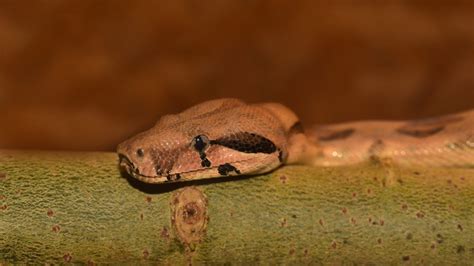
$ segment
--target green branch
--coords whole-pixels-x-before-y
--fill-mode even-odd
[[[270,174],[248,178],[234,178],[160,185],[147,185],[122,177],[117,168],[117,157],[111,153],[57,153],[0,151],[0,263],[32,263],[36,264],[69,262],[78,263],[224,263],[229,262],[274,264],[327,263],[331,264],[350,263],[398,264],[405,262],[431,264],[468,264],[474,262],[474,169],[400,169],[371,165],[341,168],[314,168],[299,166],[284,167]]]

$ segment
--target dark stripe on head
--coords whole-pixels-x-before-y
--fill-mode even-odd
[[[254,133],[242,132],[237,133],[214,140],[210,140],[212,145],[219,145],[224,146],[228,148],[247,153],[265,153],[269,154],[275,152],[277,149],[276,145],[270,140],[260,135]]]
[[[236,168],[232,165],[228,163],[221,165],[218,167],[218,171],[220,175],[227,176],[230,172],[234,171],[237,174],[241,174],[241,172]]]
[[[318,140],[319,139],[321,141],[329,141],[340,140],[345,139],[352,135],[355,131],[355,129],[353,128],[347,128],[349,129],[345,129],[336,131],[331,131],[328,133],[324,135],[319,136]]]
[[[396,131],[400,134],[418,138],[423,138],[431,136],[436,134],[442,131],[445,127],[443,126],[436,126],[438,127],[428,128],[414,128],[406,127],[398,128]]]

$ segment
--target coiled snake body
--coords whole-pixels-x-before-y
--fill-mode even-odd
[[[284,164],[294,164],[299,163],[318,166],[334,166],[355,164],[371,160],[402,166],[416,166],[423,165],[448,167],[453,166],[470,167],[474,165],[474,110],[442,117],[413,121],[365,121],[315,127],[304,130],[297,116],[289,108],[277,103],[248,104],[236,99],[220,99],[205,102],[192,107],[178,114],[163,116],[154,127],[123,142],[117,148],[121,165],[131,176],[148,183],[157,183],[238,175],[258,174],[268,172]]]

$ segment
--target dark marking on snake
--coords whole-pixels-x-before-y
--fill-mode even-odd
[[[161,169],[157,167],[155,167],[156,171],[155,171],[157,175],[162,176],[163,173]]]
[[[434,126],[443,126],[454,123],[464,120],[463,116],[457,115],[449,115],[445,116],[429,118],[411,121],[405,126],[425,126],[429,127]]]
[[[233,171],[237,174],[241,174],[241,172],[236,168],[232,165],[228,163],[221,165],[218,167],[218,171],[220,175],[226,176],[230,174],[229,173]]]
[[[211,166],[211,162],[207,159],[207,156],[205,152],[201,151],[198,153],[200,154],[201,164],[202,167],[209,167]]]
[[[154,163],[155,167],[155,171],[158,175],[163,176],[166,172],[166,174],[170,174],[169,173],[173,167],[179,153],[180,152],[175,150],[169,151],[163,151],[155,150],[154,152],[150,152],[151,158]]]
[[[440,132],[445,129],[446,126],[450,124],[459,122],[465,119],[461,116],[457,115],[450,115],[446,116],[430,118],[412,121],[397,129],[396,131],[401,134],[417,138],[423,138],[431,136]]]
[[[270,140],[260,135],[254,133],[244,132],[239,132],[214,140],[210,141],[211,145],[220,145],[228,148],[246,153],[263,153],[270,154],[278,150],[277,149],[276,145]]]
[[[378,139],[372,143],[368,150],[368,153],[371,155],[377,155],[381,153],[384,150],[385,146],[384,142],[380,139]]]
[[[204,159],[202,159],[201,164],[202,167],[209,167],[211,166],[211,162],[206,158],[204,156]]]
[[[350,128],[346,129],[335,131],[330,132],[327,134],[319,136],[318,140],[319,139],[321,141],[329,141],[340,140],[345,139],[352,135],[355,131],[355,129],[353,128]]]
[[[372,143],[368,150],[369,157],[372,162],[380,162],[381,160],[380,155],[383,151],[385,148],[385,143],[380,139],[378,139]]]
[[[288,135],[291,135],[300,133],[304,133],[304,129],[302,123],[299,121],[298,121],[294,123],[290,128],[288,132]]]
[[[423,138],[431,136],[436,134],[442,131],[445,127],[443,126],[436,126],[438,127],[426,128],[418,128],[402,127],[397,129],[396,131],[400,134],[401,134],[417,138]]]
[[[210,142],[209,141],[208,137],[204,135],[197,135],[193,140],[193,144],[194,148],[198,151],[200,159],[201,159],[201,166],[204,167],[209,167],[211,166],[211,162],[207,159],[207,154],[206,156],[205,150],[209,145]]]
[[[166,177],[168,182],[169,181],[176,181],[180,179],[181,178],[180,174],[169,174]]]

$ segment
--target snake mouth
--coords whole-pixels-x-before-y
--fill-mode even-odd
[[[119,167],[127,173],[132,176],[141,175],[139,170],[138,167],[135,166],[128,157],[122,154],[118,154],[119,158]]]
[[[146,183],[154,184],[163,183],[169,183],[187,181],[195,179],[187,175],[195,176],[202,172],[207,171],[213,171],[217,174],[217,166],[199,169],[195,169],[179,173],[174,173],[167,176],[162,176],[158,175],[154,176],[145,175],[141,173],[136,165],[126,156],[122,154],[118,154],[119,158],[119,167],[132,177]],[[243,163],[252,159],[246,159],[244,160],[239,160],[231,163]],[[207,177],[212,178],[219,177],[219,175]]]
[[[120,169],[124,170],[127,174],[143,182],[148,183],[159,183],[167,181],[170,181],[169,177],[163,176],[149,176],[141,174],[139,168],[126,156],[122,154],[118,154],[119,158],[119,165]]]

